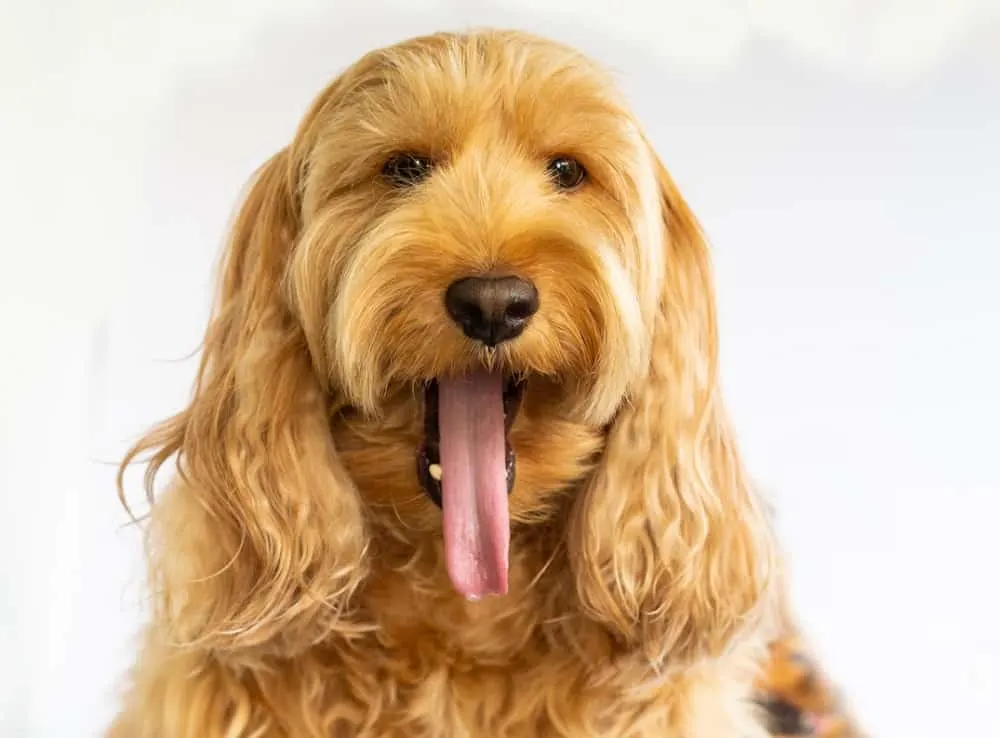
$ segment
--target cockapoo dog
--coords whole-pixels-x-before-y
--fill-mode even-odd
[[[608,75],[577,51],[521,32],[484,31],[421,37],[365,55],[318,96],[291,142],[260,169],[234,224],[192,402],[141,440],[124,463],[149,452],[148,487],[167,460],[176,459],[176,478],[152,509],[148,530],[153,619],[112,734],[115,738],[654,736],[661,738],[750,738],[766,735],[750,693],[780,611],[781,572],[768,514],[747,478],[719,395],[716,320],[708,249],[698,224]]]

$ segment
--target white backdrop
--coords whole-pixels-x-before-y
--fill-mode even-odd
[[[110,465],[139,430],[183,405],[209,303],[210,274],[236,197],[252,169],[287,140],[309,100],[332,75],[368,48],[421,32],[483,24],[527,27],[573,42],[612,66],[715,243],[726,389],[750,466],[778,501],[782,532],[793,559],[798,610],[826,663],[875,737],[1000,736],[1000,608],[996,591],[1000,508],[1000,348],[1000,11],[995,0],[831,0],[546,2],[541,14],[528,2],[289,2],[280,3],[162,0],[55,2],[5,0],[0,23],[0,218],[0,526],[0,736],[8,738],[95,736],[113,712],[116,681],[129,658],[141,600],[138,542],[116,502]]]

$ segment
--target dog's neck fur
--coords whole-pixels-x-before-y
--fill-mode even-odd
[[[556,649],[587,654],[591,660],[597,646],[610,655],[615,645],[582,617],[572,584],[561,533],[567,511],[559,507],[549,521],[530,525],[516,525],[512,531],[509,593],[502,597],[489,597],[477,602],[465,601],[450,585],[445,568],[441,543],[436,533],[418,533],[417,543],[397,541],[386,535],[376,535],[380,547],[372,551],[372,573],[360,599],[362,615],[375,626],[375,636],[383,647],[416,654],[428,648],[437,658],[444,652],[457,663],[499,666],[522,661],[528,653]]]

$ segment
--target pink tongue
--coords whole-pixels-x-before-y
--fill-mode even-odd
[[[439,380],[439,423],[444,542],[447,570],[457,591],[468,599],[478,599],[487,594],[506,594],[508,585],[509,515],[507,498],[506,465],[502,374],[482,371],[460,378]]]

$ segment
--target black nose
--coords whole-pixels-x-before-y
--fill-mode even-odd
[[[446,292],[445,301],[448,312],[468,337],[491,347],[516,337],[521,334],[532,316],[537,312],[539,305],[538,291],[532,283],[517,277],[471,277],[461,279],[451,284]]]

